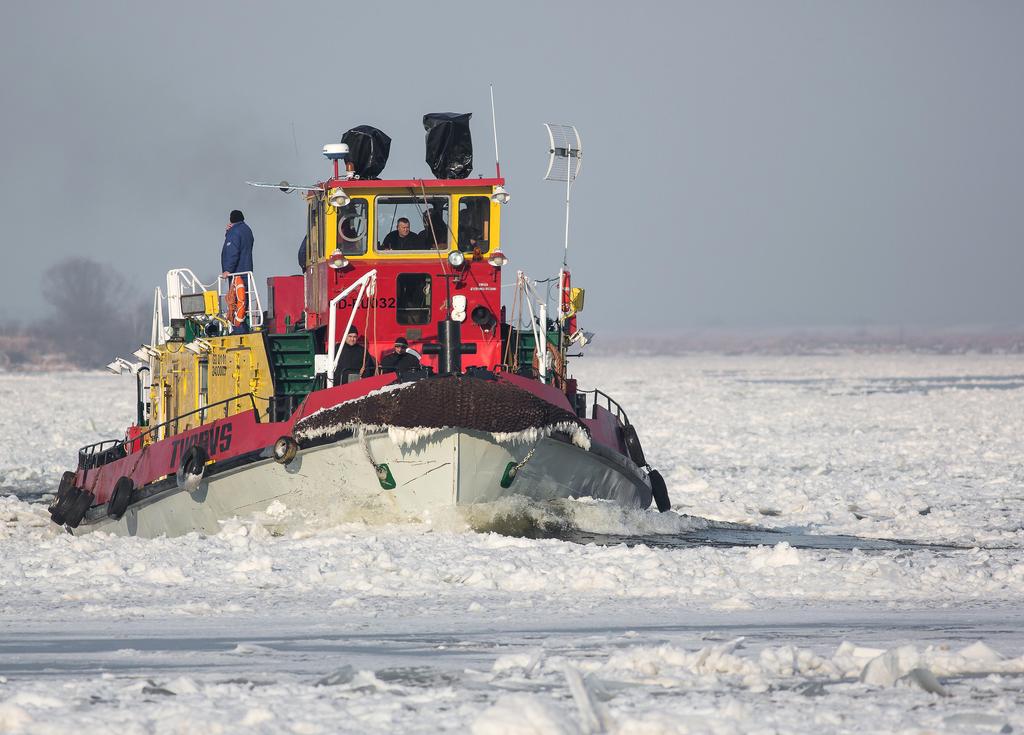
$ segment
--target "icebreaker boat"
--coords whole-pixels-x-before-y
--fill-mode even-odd
[[[263,183],[306,198],[305,238],[300,257],[301,274],[269,277],[262,292],[251,272],[232,274],[205,285],[190,269],[172,269],[155,293],[151,339],[135,353],[136,361],[117,358],[109,368],[136,376],[137,418],[122,437],[81,448],[76,468],[63,476],[50,509],[52,520],[76,533],[96,530],[147,537],[218,531],[223,520],[285,509],[289,524],[329,523],[339,506],[414,516],[440,508],[492,501],[513,493],[539,500],[587,496],[639,508],[670,508],[664,481],[648,464],[624,409],[599,390],[582,390],[569,373],[570,350],[583,348],[589,337],[576,324],[584,293],[573,286],[565,258],[558,272],[556,304],[539,298],[536,284],[519,271],[509,285],[507,304],[501,302],[508,260],[501,242],[501,214],[509,198],[503,178],[469,178],[472,156],[468,115],[425,115],[428,160],[435,178],[381,179],[391,139],[375,128],[360,125],[323,149],[334,170],[326,180],[307,186]],[[579,170],[581,151],[574,127],[548,125],[551,159],[547,177],[570,184]],[[365,355],[358,371],[342,370],[345,337],[355,327]],[[402,339],[414,358],[387,372],[384,359]],[[406,238],[390,237],[403,219],[408,223]]]

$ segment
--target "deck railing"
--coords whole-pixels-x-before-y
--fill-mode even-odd
[[[92,469],[124,457],[128,454],[127,444],[137,442],[144,443],[148,437],[152,441],[158,441],[179,433],[180,423],[192,416],[199,414],[199,423],[194,427],[185,426],[185,430],[205,424],[211,412],[218,413],[223,407],[223,415],[214,418],[226,418],[232,415],[237,415],[240,411],[231,413],[229,404],[249,399],[256,421],[259,422],[260,413],[256,405],[256,400],[269,400],[255,396],[252,392],[230,398],[190,411],[148,428],[137,436],[125,439],[106,440],[85,446],[79,450],[79,461],[78,465],[80,469]],[[173,431],[168,431],[173,426]]]
[[[601,405],[616,416],[625,426],[631,425],[626,413],[618,403],[604,392],[598,389],[593,389],[588,391],[578,390],[576,395],[592,395],[591,407],[589,413],[591,418],[593,418],[593,408],[599,405]]]

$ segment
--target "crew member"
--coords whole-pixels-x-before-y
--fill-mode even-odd
[[[408,352],[408,341],[403,337],[398,337],[395,341],[393,351],[385,355],[381,361],[381,366],[382,372],[405,372],[420,368],[420,362],[418,358]]]
[[[359,341],[358,329],[353,325],[350,329],[342,346],[335,374],[335,385],[345,384],[359,378],[371,377],[375,372],[376,364],[373,358]]]
[[[241,275],[234,275],[253,271],[253,262],[252,253],[254,241],[252,230],[245,222],[243,213],[238,210],[231,210],[221,254],[222,278],[229,279],[227,296],[228,320],[231,325],[231,333],[236,334],[248,332],[248,327],[246,322],[247,286],[246,280]]]
[[[478,246],[481,252],[485,252],[489,249],[485,236],[485,223],[487,219],[489,202],[483,197],[466,197],[461,200],[459,216],[459,236],[458,245],[460,250],[464,252],[473,252]]]
[[[421,247],[419,236],[411,232],[410,222],[407,218],[403,217],[398,219],[397,224],[397,229],[388,234],[381,245],[382,249],[403,250],[415,250]]]
[[[432,246],[438,248],[443,249],[447,247],[448,232],[444,217],[432,207],[422,215],[424,228],[419,234],[419,239],[421,246],[428,247]]]
[[[234,209],[230,213],[221,255],[222,277],[227,277],[232,274],[248,272],[253,271],[253,254],[254,236],[252,230],[244,220],[243,212]]]

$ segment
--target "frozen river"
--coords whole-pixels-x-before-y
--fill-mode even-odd
[[[0,500],[0,732],[54,733],[331,732],[622,733],[1021,732],[1024,721],[1024,359],[1011,356],[844,355],[804,357],[587,358],[574,363],[582,387],[600,387],[622,403],[637,427],[648,458],[665,474],[677,513],[627,512],[585,501],[542,506],[512,501],[456,517],[435,516],[414,524],[380,524],[340,511],[337,527],[277,536],[255,521],[232,521],[216,536],[150,540],[68,536],[49,524],[41,500],[82,444],[119,434],[134,414],[132,381],[104,375],[0,376],[0,488],[10,496]]]

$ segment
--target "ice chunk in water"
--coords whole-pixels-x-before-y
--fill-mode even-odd
[[[316,682],[316,686],[334,686],[347,684],[351,682],[355,675],[355,669],[350,665],[345,665],[338,669],[323,677]]]
[[[860,675],[860,681],[867,684],[882,686],[891,686],[900,678],[919,666],[920,657],[915,647],[907,645],[888,650],[884,653],[869,661],[864,667]]]
[[[936,694],[945,697],[950,695],[947,689],[943,686],[929,669],[920,667],[911,670],[904,676],[896,681],[917,686],[927,692]]]
[[[552,703],[540,697],[521,694],[513,694],[502,697],[491,707],[483,712],[472,724],[471,731],[474,735],[582,735],[581,729],[565,712]]]

